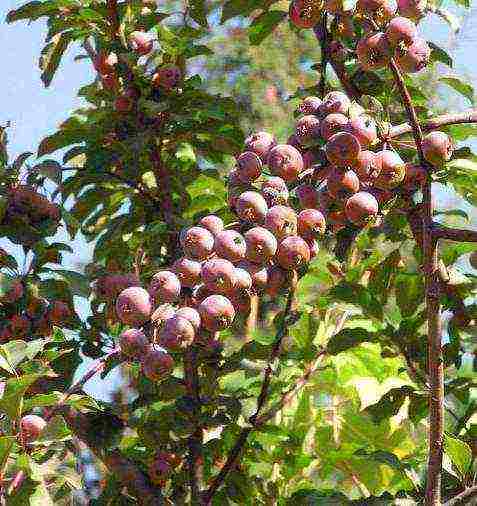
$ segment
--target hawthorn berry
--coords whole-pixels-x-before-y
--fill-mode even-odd
[[[216,294],[208,297],[203,300],[198,307],[198,311],[201,317],[202,325],[211,332],[217,332],[225,329],[231,325],[235,317],[235,310],[230,300],[226,296]]]
[[[120,293],[116,302],[116,311],[119,318],[124,324],[135,326],[139,326],[145,323],[150,317],[152,309],[150,294],[144,289],[138,286],[127,288]]]

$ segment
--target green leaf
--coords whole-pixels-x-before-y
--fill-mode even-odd
[[[0,471],[2,475],[3,473],[11,450],[16,438],[11,436],[2,436],[0,439]]]
[[[62,416],[55,416],[50,420],[38,439],[37,438],[37,442],[47,444],[54,442],[63,441],[69,439],[71,435],[71,433],[65,421]]]
[[[51,1],[32,1],[27,3],[21,7],[17,9],[10,11],[7,15],[6,19],[7,23],[11,23],[19,20],[26,19],[36,20],[36,19],[49,13],[56,10],[57,8],[54,1],[50,0]]]
[[[444,434],[444,449],[445,453],[450,459],[460,474],[462,478],[464,478],[471,465],[472,459],[472,451],[468,444],[448,434]]]
[[[230,0],[226,2],[222,9],[222,13],[221,24],[228,20],[236,16],[247,16],[251,14],[253,10],[260,7],[264,3],[263,0]]]
[[[30,411],[34,408],[37,407],[54,406],[62,399],[63,395],[61,392],[55,391],[55,392],[33,395],[35,396],[25,399],[24,400],[24,411]]]
[[[55,73],[58,68],[62,57],[68,46],[72,40],[71,34],[64,32],[54,37],[52,42],[46,45],[41,54],[40,61],[40,68],[42,71],[41,78],[45,86],[48,87],[51,83]]]
[[[10,290],[15,280],[16,279],[3,273],[0,273],[0,297],[5,297],[5,296]]]
[[[452,68],[453,66],[453,61],[446,51],[432,42],[428,40],[428,44],[432,50],[431,56],[431,60],[434,61],[438,61]]]
[[[441,77],[439,80],[445,84],[446,84],[465,97],[472,103],[474,99],[474,89],[469,83],[465,82],[460,79],[456,77],[449,76],[447,77]]]
[[[255,18],[249,27],[248,31],[250,43],[252,46],[258,45],[269,35],[270,35],[277,25],[288,15],[286,11],[271,10],[266,12]]]
[[[333,336],[328,343],[327,352],[332,355],[335,355],[364,342],[373,342],[377,340],[378,336],[376,333],[370,332],[362,328],[346,328]]]
[[[46,160],[38,164],[33,167],[33,170],[46,177],[47,177],[56,183],[60,184],[62,180],[62,167],[57,161],[53,160]]]
[[[7,380],[3,395],[0,400],[0,410],[7,414],[12,419],[16,419],[20,417],[22,411],[23,397],[27,389],[42,376],[38,374],[31,374],[29,375],[25,375],[20,377]]]
[[[209,27],[208,26],[207,17],[206,2],[203,0],[189,0],[189,10],[188,12],[192,19],[205,28]]]
[[[90,293],[90,286],[89,279],[84,275],[80,273],[74,271],[66,270],[55,270],[51,271],[63,278],[67,282],[72,294],[85,297],[88,297]]]

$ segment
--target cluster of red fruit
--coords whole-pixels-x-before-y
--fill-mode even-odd
[[[125,80],[123,83],[119,76],[118,67],[120,60],[116,53],[103,51],[98,54],[94,60],[94,66],[100,77],[103,87],[108,90],[117,94],[114,105],[117,112],[126,113],[132,111],[140,95],[138,89]],[[156,68],[150,77],[151,86],[155,89],[170,90],[177,87],[181,81],[182,75],[180,68],[172,64],[165,64]],[[137,57],[146,56],[150,54],[153,48],[153,40],[150,34],[144,31],[136,30],[129,35],[128,41],[130,49],[135,53]]]
[[[31,296],[25,293],[22,281],[14,278],[4,296],[0,298],[0,305],[3,311],[7,313],[0,328],[0,343],[4,343],[14,339],[34,339],[38,337],[45,337],[51,335],[53,331],[53,326],[59,326],[67,324],[73,313],[69,307],[65,302],[57,300],[49,303],[44,299]]]
[[[398,66],[406,73],[413,73],[422,70],[429,62],[431,51],[426,41],[418,36],[417,28],[414,22],[419,20],[423,15],[426,7],[426,0],[398,0],[397,5],[390,0],[359,0],[354,8],[346,8],[342,0],[326,0],[319,2],[312,0],[292,0],[289,13],[292,23],[301,28],[312,28],[318,23],[323,12],[327,12],[336,16],[336,25],[341,28],[334,30],[334,35],[342,35],[344,39],[349,38],[354,39],[356,34],[354,22],[358,24],[363,28],[363,35],[354,49],[358,63],[365,70],[372,70],[382,68],[388,65],[390,58],[394,57]],[[345,59],[350,53],[349,48],[334,39],[329,50],[339,59]]]

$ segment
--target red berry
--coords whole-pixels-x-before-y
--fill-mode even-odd
[[[179,67],[172,65],[167,65],[157,69],[152,77],[152,85],[156,88],[160,87],[166,90],[170,90],[178,86],[182,78],[182,73]]]
[[[212,292],[225,294],[233,289],[235,284],[235,269],[233,264],[228,260],[221,258],[212,258],[204,263],[202,267],[201,276],[203,282],[206,288]]]
[[[261,265],[251,262],[247,260],[243,260],[238,264],[238,268],[242,269],[249,273],[252,280],[252,284],[256,291],[261,291],[266,288],[268,281],[268,275],[267,268]]]
[[[298,107],[298,112],[306,115],[311,114],[317,115],[319,111],[319,108],[322,102],[320,98],[313,96],[308,97],[304,98]]]
[[[149,342],[146,336],[142,331],[138,329],[133,328],[125,331],[120,335],[120,346],[122,354],[126,356],[131,358],[138,357],[142,356],[149,344]]]
[[[172,357],[165,351],[155,345],[150,345],[146,350],[144,354],[141,358],[141,371],[150,381],[159,381],[171,374],[174,367],[174,362]]]
[[[298,236],[288,236],[280,243],[277,254],[277,261],[282,268],[289,270],[298,269],[310,261],[310,250],[308,245],[305,240]]]
[[[177,310],[176,315],[178,317],[183,318],[189,321],[193,327],[196,333],[200,330],[201,322],[200,316],[197,310],[191,307],[183,306]]]
[[[38,439],[42,432],[46,428],[47,423],[44,419],[39,416],[35,415],[26,415],[21,418],[20,423],[20,432],[21,438],[24,444],[33,442]]]
[[[219,257],[225,258],[231,262],[236,263],[245,257],[246,249],[246,245],[244,237],[239,233],[233,230],[224,230],[217,235],[215,242],[215,251]]]
[[[332,211],[327,215],[328,222],[333,233],[335,233],[346,226],[347,222],[347,217],[344,211]]]
[[[196,260],[203,260],[210,256],[213,251],[214,245],[214,237],[208,230],[202,227],[194,226],[185,231],[181,236],[180,241],[186,255]]]
[[[215,215],[209,215],[200,219],[198,225],[206,229],[211,232],[213,236],[217,236],[224,228],[224,224],[221,218]]]
[[[173,317],[175,315],[175,311],[172,305],[168,304],[163,304],[158,306],[156,310],[153,313],[151,317],[151,321],[155,328],[161,328],[166,320]]]
[[[238,170],[238,176],[241,182],[245,184],[251,183],[260,177],[262,170],[262,164],[261,160],[258,155],[250,151],[245,152],[241,153],[237,160]]]
[[[261,223],[264,219],[268,209],[266,202],[262,195],[254,191],[246,191],[239,196],[236,205],[236,212],[239,218],[248,223]]]
[[[351,170],[344,171],[338,170],[334,170],[327,179],[327,188],[329,195],[336,199],[343,200],[349,197],[353,194],[359,191],[360,183],[358,176]]]
[[[258,264],[263,264],[268,262],[276,253],[278,245],[276,238],[270,231],[262,227],[254,227],[245,233],[245,239],[247,248],[246,252],[246,256],[248,260]]]
[[[352,222],[358,225],[364,225],[371,220],[377,215],[379,208],[376,198],[368,192],[358,192],[347,200],[345,208],[346,217]]]
[[[229,299],[221,295],[211,295],[202,301],[199,306],[198,310],[201,317],[202,325],[208,330],[212,332],[222,331],[231,325],[235,317],[235,311],[233,306]]]
[[[359,64],[365,70],[370,70],[382,68],[388,64],[391,54],[391,49],[384,33],[378,32],[362,38],[358,43],[356,49],[356,53]]]
[[[201,266],[200,262],[183,257],[176,261],[173,265],[172,269],[178,277],[182,286],[192,288],[200,282]]]
[[[423,153],[426,160],[433,165],[440,167],[453,156],[453,144],[451,138],[443,132],[438,131],[434,131],[427,134],[424,138],[422,144]]]
[[[406,191],[410,192],[414,192],[423,187],[427,180],[427,172],[421,165],[417,164],[407,163],[405,166],[405,178],[403,182],[403,187]]]
[[[295,181],[304,168],[302,156],[298,150],[292,146],[288,145],[277,145],[270,151],[268,159],[268,164],[273,174],[280,177],[287,182],[291,182]]]
[[[289,16],[292,23],[299,28],[306,28],[304,29],[312,28],[319,20],[321,12],[320,11],[319,4],[309,0],[292,0],[289,9]]]
[[[190,321],[176,314],[171,318],[167,319],[161,329],[159,335],[159,344],[168,350],[173,351],[178,351],[190,345],[193,341],[195,337],[195,329]]]
[[[236,280],[235,291],[244,292],[248,292],[252,288],[253,282],[252,278],[249,272],[242,268],[237,267],[235,270],[235,278]]]
[[[397,0],[397,5],[399,13],[403,16],[412,20],[417,21],[424,16],[427,6],[427,0]]]
[[[339,113],[347,116],[351,103],[351,101],[345,93],[337,91],[334,91],[327,94],[324,99],[319,108],[319,114],[323,117],[333,113]]]
[[[258,155],[264,164],[268,157],[269,152],[276,144],[274,137],[266,132],[258,132],[251,135],[245,139],[245,145],[246,151],[251,151]]]
[[[122,291],[119,295],[116,302],[116,309],[119,319],[125,324],[133,326],[139,326],[145,323],[150,317],[152,309],[151,299],[149,293],[141,287],[131,287]]]
[[[153,45],[153,41],[150,35],[144,32],[140,31],[133,31],[129,37],[129,41],[130,45],[134,52],[140,56],[144,56],[151,52]]]
[[[305,146],[316,143],[320,135],[320,121],[316,116],[312,115],[305,115],[297,121],[295,129],[295,134],[297,138],[300,145]]]
[[[361,148],[359,141],[354,135],[346,132],[342,132],[334,135],[330,138],[325,146],[325,151],[328,161],[337,167],[343,167],[352,166],[356,160],[360,152]]]
[[[359,154],[357,159],[353,167],[360,180],[363,182],[373,182],[378,176],[381,170],[381,160],[374,152],[366,150],[362,150]]]
[[[320,235],[324,233],[326,229],[326,223],[324,215],[319,210],[315,209],[304,209],[298,216],[298,231],[299,235],[306,239],[311,239],[318,235]]]
[[[174,302],[179,298],[181,290],[181,284],[177,275],[170,271],[165,270],[157,273],[152,278],[149,288],[149,292],[154,299],[155,303],[170,303]]]
[[[328,140],[335,134],[346,130],[349,122],[349,118],[343,114],[339,113],[331,113],[324,118],[321,123],[321,134],[322,138],[326,141]]]
[[[403,72],[408,73],[415,73],[425,68],[429,63],[431,52],[430,48],[424,39],[417,37],[409,47],[401,50],[397,48],[395,58],[397,63]]]
[[[414,41],[417,36],[417,28],[414,22],[405,17],[397,16],[390,21],[385,33],[389,44],[394,48],[404,45],[405,46],[410,46]]]
[[[374,184],[378,189],[389,190],[395,188],[405,179],[405,164],[399,155],[393,151],[389,150],[383,150],[375,154],[379,163],[381,170],[377,178],[375,179]]]
[[[106,75],[110,75],[115,73],[115,68],[118,62],[117,55],[113,52],[108,54],[104,52],[100,52],[94,60],[93,64],[96,71],[100,74],[104,76]]]
[[[311,185],[305,184],[301,184],[303,185],[298,186],[295,191],[299,201],[301,208],[314,208],[318,207],[319,199],[319,194],[315,187]]]
[[[350,120],[348,127],[348,131],[356,137],[360,143],[361,147],[366,147],[371,145],[375,143],[378,138],[377,127],[375,122],[372,118],[364,114]]]
[[[294,210],[289,207],[279,205],[270,208],[265,217],[264,226],[273,233],[278,240],[280,240],[288,236],[297,234],[297,216]]]

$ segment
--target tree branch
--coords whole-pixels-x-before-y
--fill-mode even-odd
[[[228,456],[226,462],[219,473],[215,478],[203,497],[203,504],[208,505],[217,491],[224,482],[227,476],[235,464],[237,459],[245,445],[249,435],[254,429],[258,419],[268,397],[271,378],[273,371],[273,365],[279,356],[282,342],[288,331],[289,324],[289,318],[292,308],[295,296],[296,288],[296,280],[293,279],[288,295],[285,309],[282,320],[276,334],[275,340],[268,362],[254,414],[248,418],[249,425],[241,430],[237,439]]]
[[[202,447],[203,433],[201,423],[201,409],[200,388],[198,370],[198,349],[192,344],[186,351],[184,355],[184,371],[185,383],[188,396],[192,405],[192,421],[195,429],[188,439],[189,453],[188,457],[189,477],[189,482],[191,489],[191,505],[200,505],[201,462],[202,460]]]
[[[477,231],[464,229],[452,228],[444,226],[438,223],[432,223],[432,235],[436,240],[443,239],[458,242],[477,242]]]
[[[426,305],[428,328],[428,362],[429,392],[429,454],[425,505],[430,506],[439,506],[441,502],[441,491],[444,415],[444,381],[441,336],[442,331],[441,327],[440,284],[438,263],[437,242],[433,236],[431,230],[434,208],[432,194],[431,166],[425,159],[422,147],[423,133],[414,106],[400,70],[392,57],[389,64],[408,116],[421,165],[428,170],[427,180],[423,187],[422,222],[422,238],[424,258]]]
[[[88,447],[103,463],[111,474],[113,474],[141,504],[149,506],[157,506],[166,504],[160,490],[152,486],[144,473],[133,462],[126,458],[116,449],[109,452],[102,448],[98,447],[95,437],[96,432],[94,427],[91,427],[89,420],[86,416],[73,408],[68,406],[62,406],[62,413],[70,429],[79,439],[85,443]]]
[[[468,488],[461,493],[451,499],[443,504],[443,506],[456,506],[460,504],[471,504],[469,501],[472,497],[477,496],[477,485],[472,487]]]
[[[426,132],[438,129],[444,126],[452,125],[456,124],[477,123],[477,107],[461,113],[451,114],[446,114],[435,117],[421,123],[421,129]],[[387,137],[391,138],[399,137],[412,132],[414,127],[409,123],[406,123],[392,127],[391,128]]]

